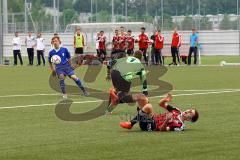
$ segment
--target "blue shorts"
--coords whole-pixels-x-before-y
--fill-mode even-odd
[[[66,75],[64,76],[69,76],[69,77],[75,74],[73,69],[69,64],[65,64],[65,65],[60,66],[56,68],[56,72],[58,76],[61,74]]]

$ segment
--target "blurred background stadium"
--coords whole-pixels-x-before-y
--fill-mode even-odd
[[[39,32],[43,32],[43,36],[46,41],[46,50],[50,49],[50,40],[54,32],[60,33],[64,45],[70,49],[73,54],[73,42],[74,26],[78,25],[81,26],[87,40],[87,45],[86,52],[95,52],[95,37],[97,32],[101,30],[105,31],[109,42],[116,27],[123,26],[134,31],[133,35],[138,35],[140,26],[145,26],[150,37],[154,29],[158,28],[162,29],[165,39],[165,47],[163,51],[163,55],[170,55],[171,30],[177,25],[183,40],[181,49],[181,53],[188,54],[190,30],[194,27],[198,30],[200,38],[200,49],[202,55],[239,55],[240,51],[239,38],[240,40],[239,23],[239,4],[238,0],[220,0],[216,1],[210,0],[123,0],[73,0],[75,1],[64,0],[1,0],[0,37],[0,64],[5,57],[12,57],[12,47],[11,40],[15,31],[20,32],[20,37],[26,37],[27,31]],[[22,51],[22,55],[26,57],[26,50],[23,45]]]

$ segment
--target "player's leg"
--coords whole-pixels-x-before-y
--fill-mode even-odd
[[[191,58],[193,50],[192,46],[191,48],[190,46],[188,57],[188,65],[191,65]]]
[[[198,51],[197,47],[194,47],[194,52],[193,50],[194,54],[194,63],[196,66],[197,62],[197,51]]]
[[[17,65],[17,51],[15,50],[13,50],[14,61],[14,65]]]
[[[180,60],[180,55],[179,48],[176,49],[176,54],[179,65],[181,63]]]
[[[29,52],[31,52],[29,47],[28,49],[27,47],[27,51],[29,63],[28,65],[31,65],[31,53]]]
[[[155,49],[155,54],[154,52],[155,60],[156,63],[154,64],[158,65],[159,63],[159,58],[158,53],[159,55],[159,49]]]
[[[41,54],[39,50],[37,50],[37,65],[40,66],[41,64],[40,54]]]
[[[145,63],[146,63],[147,66],[148,64],[148,60],[147,53],[147,49],[143,49],[142,52],[143,50],[143,55]]]
[[[139,127],[140,125],[141,130],[146,131],[150,131],[154,130],[155,126],[155,124],[153,120],[153,114],[154,116],[153,108],[151,104],[147,104],[139,110],[137,115],[129,122],[120,122],[120,126],[123,128],[130,129],[137,123],[139,122]]]
[[[62,92],[63,96],[63,99],[67,99],[66,91],[65,82],[65,75],[62,73],[61,73],[59,74],[58,75],[60,88]]]
[[[22,59],[21,52],[22,51],[18,50],[17,54],[21,65],[23,65],[23,60]]]
[[[40,54],[43,62],[44,67],[45,66],[45,62],[44,51],[42,50]]]
[[[89,94],[86,90],[81,81],[75,74],[70,75],[71,79],[74,80],[77,85],[83,92],[85,96],[89,96]]]

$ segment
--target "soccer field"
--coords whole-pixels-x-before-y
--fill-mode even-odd
[[[197,108],[200,114],[199,121],[194,124],[187,123],[187,129],[183,132],[141,132],[137,125],[131,130],[125,130],[119,127],[119,122],[129,120],[129,115],[133,115],[136,111],[136,106],[120,105],[114,111],[113,115],[103,116],[99,118],[83,122],[75,121],[63,121],[56,117],[55,110],[55,104],[59,102],[62,98],[60,94],[51,89],[48,82],[50,73],[48,67],[24,67],[0,67],[1,80],[0,87],[0,160],[79,160],[98,159],[105,160],[109,159],[113,160],[117,159],[126,160],[141,159],[172,160],[176,159],[185,160],[235,160],[239,159],[240,141],[240,129],[239,125],[240,101],[240,81],[239,67],[201,66],[202,67],[192,66],[167,67],[168,71],[160,79],[173,85],[174,89],[171,92],[174,96],[172,104],[177,106],[183,110],[193,107]],[[95,108],[99,105],[99,99],[77,95],[70,95],[69,98],[76,102],[71,106],[71,111],[75,113],[82,113]],[[103,68],[94,83],[85,83],[88,87],[108,92],[107,91],[111,86],[111,82],[106,82],[105,78],[106,68]],[[213,64],[217,65],[221,60],[225,60],[229,62],[239,62],[240,57],[202,57],[203,64]],[[150,93],[150,102],[154,105],[155,111],[160,112],[165,111],[158,107],[157,103],[162,95],[151,97]],[[77,75],[82,79],[87,69],[87,65],[76,70]],[[68,79],[66,84],[75,85],[72,81]]]

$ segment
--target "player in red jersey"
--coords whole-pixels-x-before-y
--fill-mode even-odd
[[[176,29],[175,27],[174,32],[172,36],[171,52],[172,54],[172,63],[168,65],[174,64],[172,65],[177,65],[176,58],[178,59],[178,63],[180,63],[179,49],[181,45],[181,36],[177,31],[177,27]]]
[[[127,44],[127,52],[128,56],[132,56],[134,52],[134,41],[135,41],[133,36],[132,35],[132,31],[130,30],[128,30],[127,35],[127,40],[126,38]]]
[[[119,48],[120,50],[119,45],[119,31],[117,28],[115,31],[115,35],[113,36],[112,43],[112,54],[118,53],[120,51]]]
[[[106,36],[104,35],[104,31],[100,31],[99,47],[99,53],[98,58],[103,61],[105,60],[106,56],[106,43],[105,45],[106,41]]]
[[[129,122],[121,122],[120,125],[122,128],[131,129],[138,121],[140,127],[142,131],[183,131],[185,127],[184,121],[196,122],[198,120],[199,114],[197,110],[195,109],[189,109],[183,112],[179,109],[167,104],[168,101],[169,103],[172,99],[172,95],[171,94],[167,94],[167,96],[159,101],[159,106],[160,106],[168,111],[162,114],[156,114],[153,112],[153,108],[151,104],[148,101],[147,97],[142,94],[139,94],[138,103],[139,107],[138,114]]]
[[[164,41],[164,37],[161,33],[161,30],[158,30],[155,34],[155,42],[154,40],[155,44],[154,46],[155,48],[155,55],[154,53],[155,57],[155,61],[156,63],[154,64],[158,65],[160,61],[160,65],[163,65],[163,60],[161,51],[163,48]]]
[[[125,28],[124,27],[120,27],[119,43],[119,46],[120,52],[125,53],[126,49],[126,37]]]
[[[140,49],[143,53],[144,60],[147,66],[148,64],[147,50],[148,48],[149,42],[150,42],[148,37],[145,33],[145,29],[146,31],[145,27],[142,27],[141,30],[141,34],[139,35],[137,40],[136,41],[139,45],[139,51]]]

